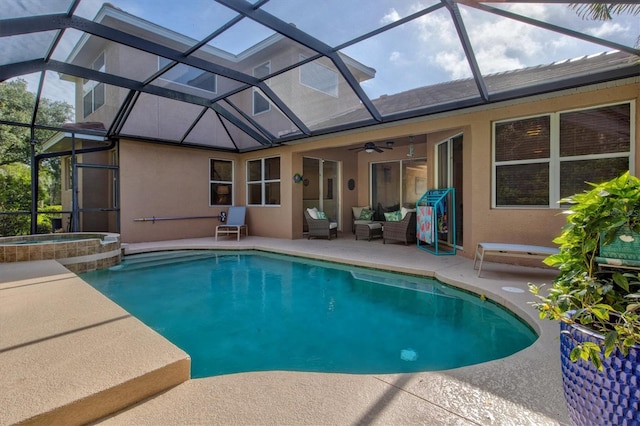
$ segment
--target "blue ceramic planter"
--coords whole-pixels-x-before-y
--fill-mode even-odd
[[[570,353],[576,342],[591,341],[597,343],[603,341],[601,336],[582,327],[561,323],[561,361],[565,396],[571,420],[576,425],[640,425],[640,347],[632,347],[627,357],[616,351],[610,358],[603,360],[604,369],[601,373],[590,363],[580,360],[574,363],[570,359]],[[567,330],[570,335],[564,334]]]

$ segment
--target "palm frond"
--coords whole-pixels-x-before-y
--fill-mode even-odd
[[[571,3],[569,6],[575,10],[578,15],[584,19],[599,20],[611,20],[613,15],[623,14],[627,13],[635,16],[640,14],[640,5],[636,3],[613,4],[605,3]]]

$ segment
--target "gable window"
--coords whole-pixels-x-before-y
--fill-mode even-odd
[[[247,204],[260,206],[273,205],[280,205],[281,200],[280,189],[280,157],[272,157],[247,161]]]
[[[253,91],[253,115],[257,115],[270,110],[271,108],[270,102],[262,95],[261,91],[254,88]],[[258,66],[253,69],[253,74],[255,78],[261,79],[267,76],[271,73],[271,66],[270,62],[267,62]]]
[[[216,93],[217,89],[217,77],[215,74],[193,67],[183,64],[178,64],[163,74],[160,78],[162,80],[181,85],[202,90],[211,93]],[[159,57],[158,62],[159,70],[173,62],[173,61],[163,57]]]
[[[634,103],[625,103],[582,110],[561,112],[511,121],[497,122],[493,124],[493,164],[493,179],[494,183],[493,206],[498,207],[558,207],[557,200],[590,188],[585,182],[601,182],[618,176],[632,168],[631,142],[633,130],[630,117],[634,116]]]
[[[300,84],[334,97],[338,97],[338,76],[337,72],[315,61],[302,65],[299,69]],[[303,60],[307,58],[300,54],[300,59]]]
[[[210,206],[214,206],[223,205],[228,206],[233,205],[233,178],[234,164],[232,160],[210,159],[210,180],[209,184],[210,188]]]
[[[102,106],[105,102],[105,84],[103,83],[91,80],[83,79],[83,115],[85,118]],[[91,65],[91,69],[96,70],[101,72],[105,72],[105,57],[103,51]]]

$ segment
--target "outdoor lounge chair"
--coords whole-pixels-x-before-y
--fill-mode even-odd
[[[400,241],[406,244],[416,242],[416,211],[411,211],[406,213],[403,219],[399,221],[385,221],[383,224],[383,243],[390,241]]]
[[[305,209],[304,214],[305,218],[307,222],[309,231],[308,234],[308,239],[311,239],[313,237],[325,237],[330,240],[332,236],[337,238],[337,223],[329,220],[330,219],[324,219],[318,218],[314,219],[311,215],[309,211],[310,209]]]
[[[248,227],[246,223],[245,224],[246,207],[229,207],[227,216],[227,220],[225,224],[217,225],[216,228],[215,240],[217,241],[219,234],[229,235],[230,234],[237,234],[237,240],[239,241],[243,229],[246,237],[248,234]]]
[[[371,223],[373,219],[364,220],[360,219],[362,211],[365,209],[370,210],[370,206],[364,206],[362,207],[352,207],[352,233],[355,233],[356,227],[356,225],[367,224]]]

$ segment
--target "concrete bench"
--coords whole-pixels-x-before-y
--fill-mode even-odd
[[[474,268],[475,270],[478,259],[480,261],[478,269],[478,278],[481,272],[484,256],[488,255],[539,259],[543,259],[551,255],[557,254],[559,251],[557,248],[529,245],[494,243],[478,243],[474,258]]]

